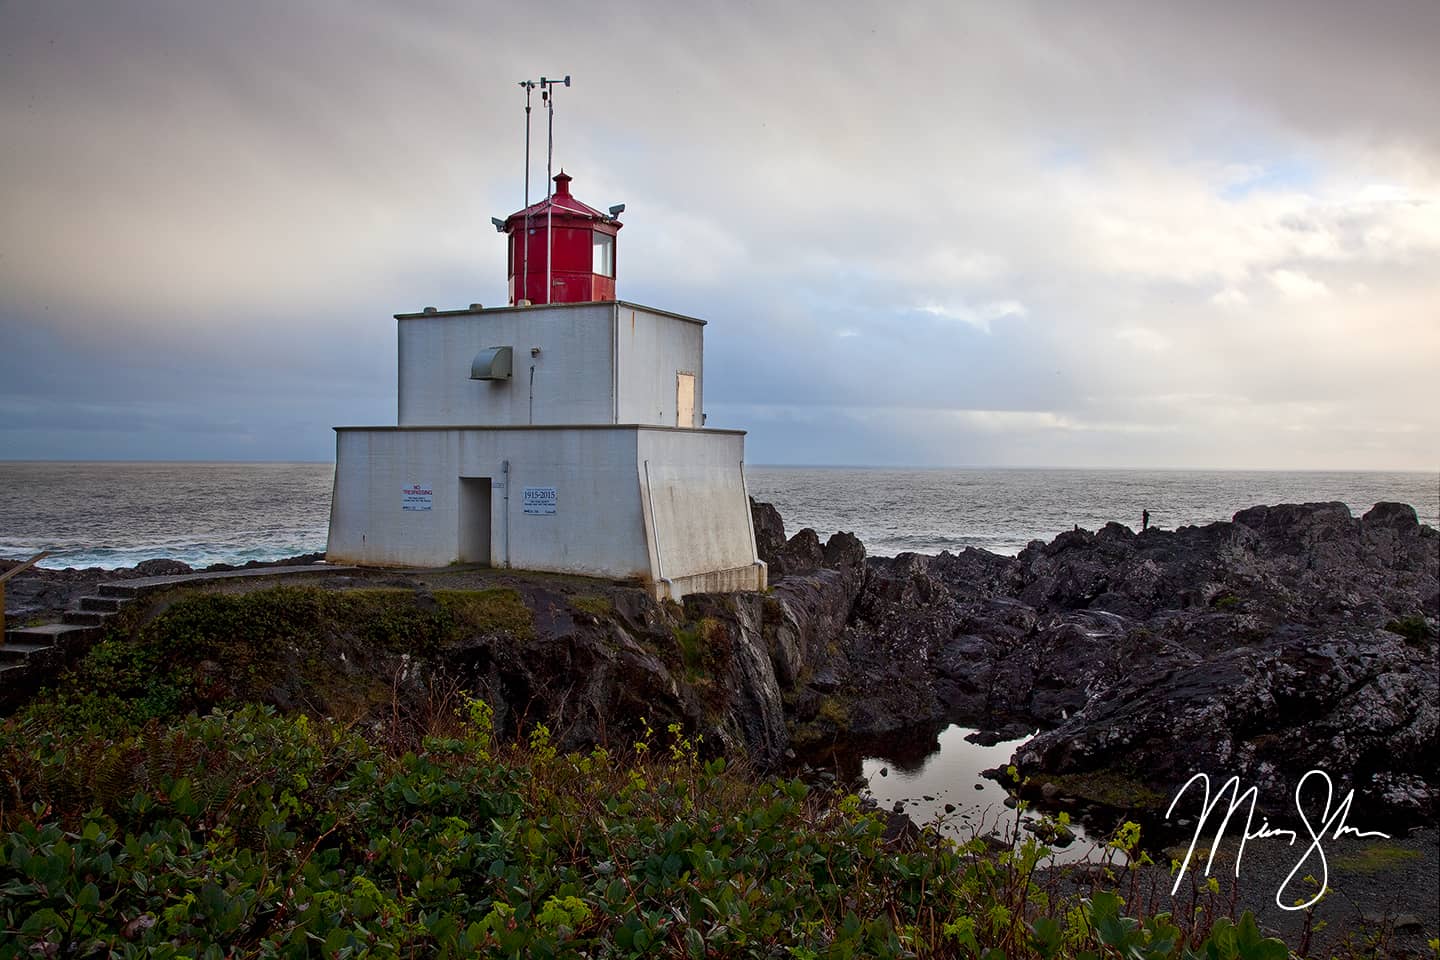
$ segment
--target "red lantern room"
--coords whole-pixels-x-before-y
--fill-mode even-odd
[[[615,300],[616,237],[622,225],[616,217],[624,205],[613,207],[608,215],[576,199],[570,192],[571,177],[562,171],[553,178],[556,187],[552,196],[508,217],[502,227],[508,238],[509,301],[512,306],[523,300],[538,304]]]

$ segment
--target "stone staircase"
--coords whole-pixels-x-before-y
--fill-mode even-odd
[[[106,621],[140,596],[140,591],[121,589],[125,582],[98,584],[96,596],[85,596],[63,614],[61,622],[7,629],[0,647],[0,685],[38,668],[54,668],[66,659],[66,654],[78,645],[87,647],[103,634]]]
[[[109,581],[98,584],[93,595],[83,596],[64,612],[60,622],[7,629],[0,645],[0,709],[32,689],[41,681],[69,662],[83,655],[104,633],[107,622],[128,605],[146,596],[176,587],[225,580],[310,576],[354,571],[355,567],[312,564],[301,566],[261,567],[210,573],[199,573]]]

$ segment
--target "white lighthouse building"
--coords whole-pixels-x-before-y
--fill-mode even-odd
[[[618,221],[574,199],[562,171],[555,195],[508,218],[511,306],[398,314],[398,409],[396,426],[337,427],[336,467],[327,552],[331,562],[386,566],[435,567],[460,562],[640,581],[657,597],[677,599],[690,592],[764,589],[767,571],[757,554],[744,472],[744,431],[703,429],[703,321],[614,299]]]

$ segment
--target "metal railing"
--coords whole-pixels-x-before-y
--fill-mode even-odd
[[[50,555],[48,551],[42,551],[24,562],[0,574],[0,645],[5,644],[5,582],[23,572]]]

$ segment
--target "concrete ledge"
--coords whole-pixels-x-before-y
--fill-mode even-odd
[[[694,593],[713,593],[743,591],[763,591],[767,585],[767,565],[758,561],[750,565],[723,570],[667,579],[653,585],[654,593],[657,599],[680,600],[683,596]]]
[[[289,577],[326,574],[351,571],[356,568],[350,566],[329,564],[298,565],[247,568],[230,571],[207,572],[111,581],[98,585],[98,593],[104,598],[133,598],[176,586],[234,579],[258,578],[278,576]]]
[[[572,424],[559,423],[555,424],[508,424],[486,425],[416,424],[410,425],[336,426],[331,429],[338,433],[366,432],[381,433],[410,433],[456,431],[468,432],[621,431],[651,431],[708,435],[746,436],[746,430],[726,428],[669,426],[657,424],[623,423],[586,423]]]
[[[702,326],[708,325],[708,321],[675,312],[621,300],[601,300],[532,305],[523,307],[506,305],[497,307],[438,309],[433,312],[403,312],[392,315],[397,320],[419,319],[473,315],[486,315],[522,311],[536,313],[545,311],[609,305],[616,309],[622,308],[640,310]]]

